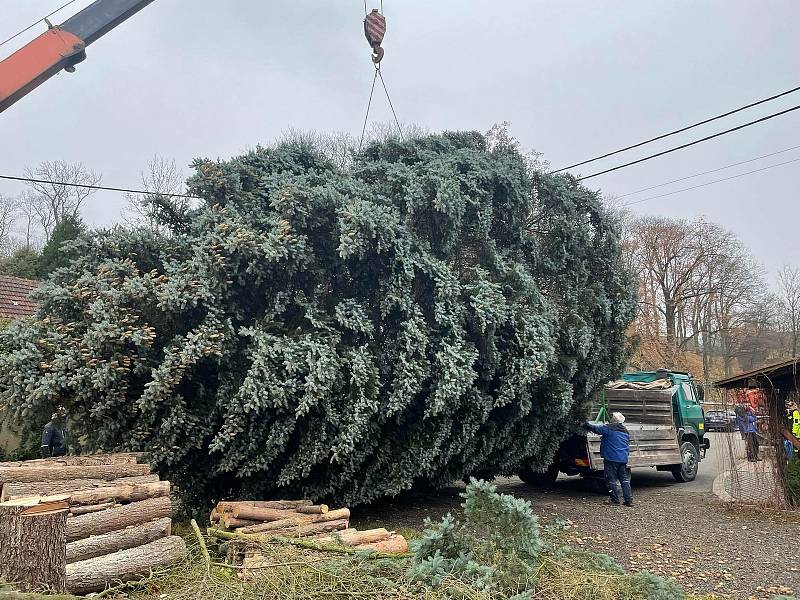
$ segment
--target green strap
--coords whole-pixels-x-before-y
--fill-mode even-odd
[[[607,422],[610,420],[609,418],[605,396],[605,390],[603,387],[601,390],[601,397],[600,408],[594,422]]]

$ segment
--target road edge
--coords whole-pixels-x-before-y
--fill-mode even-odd
[[[730,470],[725,470],[720,473],[714,480],[712,484],[712,491],[722,502],[729,503],[734,502],[734,499],[726,489],[727,488],[726,484],[731,472]]]

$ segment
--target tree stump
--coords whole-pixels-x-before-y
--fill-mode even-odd
[[[26,510],[37,505],[36,501],[0,503],[0,581],[14,582],[24,590],[32,590],[45,588],[53,592],[66,592],[66,531],[67,509],[26,514]]]

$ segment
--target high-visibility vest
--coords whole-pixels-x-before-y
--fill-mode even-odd
[[[795,409],[792,413],[792,433],[796,438],[800,439],[800,410]]]

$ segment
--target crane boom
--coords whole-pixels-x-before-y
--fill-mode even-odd
[[[85,48],[137,12],[155,0],[97,0],[59,25],[51,28],[0,62],[0,113],[63,69],[74,72],[74,65],[86,58]]]

